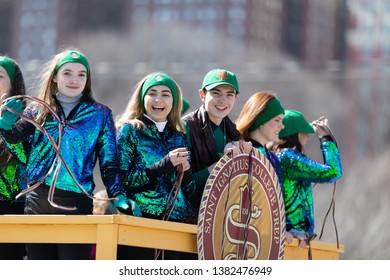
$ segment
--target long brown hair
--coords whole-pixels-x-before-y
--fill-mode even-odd
[[[15,64],[14,75],[14,79],[11,83],[11,89],[9,93],[8,92],[9,97],[15,96],[18,95],[25,95],[26,91],[24,79],[21,71],[20,68],[17,63],[13,60],[14,64]],[[0,138],[0,171],[3,171],[13,156],[12,155],[6,147],[1,137]],[[23,100],[22,104],[25,104],[25,100]]]
[[[277,97],[273,92],[267,91],[260,91],[262,92],[257,92],[252,95],[246,102],[243,107],[235,123],[238,130],[242,135],[245,141],[249,141],[250,139],[249,134],[249,130],[253,124],[257,116],[263,112],[268,105],[270,101]]]

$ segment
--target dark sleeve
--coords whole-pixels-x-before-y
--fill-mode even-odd
[[[168,153],[165,157],[156,163],[150,166],[146,167],[146,173],[149,179],[152,181],[156,180],[156,178],[164,174],[169,173],[175,171],[175,169],[169,158],[169,154]]]

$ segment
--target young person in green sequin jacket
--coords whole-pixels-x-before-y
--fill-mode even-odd
[[[26,173],[25,169],[26,159],[22,143],[7,145],[0,136],[0,214],[24,214],[24,198],[15,200],[16,195],[27,187]],[[16,62],[11,58],[4,56],[0,56],[0,93],[2,100],[6,98],[18,95],[25,95],[25,86],[22,73]],[[0,260],[19,260],[23,259],[25,251],[25,244],[16,243],[14,244],[0,244]],[[11,103],[17,104],[21,111],[23,106],[23,101],[14,99],[9,101],[8,105]],[[0,128],[9,129],[11,128],[2,116]],[[12,115],[9,111],[4,110],[0,116]],[[10,152],[15,150],[15,155]],[[15,119],[19,118],[15,115]]]
[[[289,150],[285,149],[276,155],[272,146],[279,141],[284,132],[282,132],[285,127],[285,111],[279,100],[273,92],[263,91],[252,95],[244,105],[242,110],[236,122],[237,128],[242,134],[245,140],[251,141],[254,147],[258,149],[267,156],[274,168],[279,180],[280,186],[284,195],[285,203],[289,209],[286,208],[286,234],[287,242],[291,242],[294,237],[299,238],[301,247],[305,246],[308,239],[312,232],[309,231],[310,226],[306,227],[307,232],[299,230],[292,230],[292,223],[289,219],[288,212],[300,207],[296,205],[288,206],[290,202],[287,193],[291,191],[290,182],[295,181],[305,181],[304,184],[311,186],[311,182],[322,182],[336,180],[341,176],[341,167],[338,150],[336,146],[329,136],[325,135],[323,130],[319,131],[322,143],[322,147],[325,159],[325,163],[321,164],[308,159],[307,157],[295,150]],[[285,184],[287,184],[286,188],[290,190],[285,190]],[[322,122],[318,124],[321,126]]]
[[[46,135],[39,129],[24,119],[19,120],[16,124],[15,114],[1,117],[0,133],[9,144],[26,141],[25,149],[27,156],[26,173],[29,186],[39,183],[38,187],[27,193],[25,210],[25,214],[64,214],[85,215],[92,214],[93,208],[92,196],[95,186],[93,174],[94,168],[98,160],[101,176],[109,197],[115,198],[114,205],[122,211],[133,209],[133,203],[126,199],[118,169],[115,127],[112,112],[108,107],[93,100],[91,72],[88,60],[80,51],[72,49],[67,49],[55,55],[46,63],[41,76],[41,85],[38,90],[38,98],[50,105],[57,114],[63,127],[59,152],[76,180],[72,176],[65,167],[56,160],[57,153]],[[27,256],[29,260],[36,259],[44,260],[55,259],[90,259],[91,244],[34,244],[27,244]],[[38,102],[32,102],[23,114],[41,124],[50,136],[56,141],[60,136],[60,130],[58,126],[58,120],[51,115],[49,110]],[[51,187],[55,187],[53,198],[49,200],[49,191]],[[10,108],[21,111],[16,105],[8,104]],[[89,196],[82,192],[80,186],[86,191]],[[4,122],[9,125],[5,127]]]
[[[300,240],[300,247],[305,246],[307,238],[314,234],[314,213],[312,187],[312,183],[324,183],[333,182],[342,177],[342,169],[339,151],[337,145],[327,129],[329,121],[325,118],[321,118],[315,121],[311,124],[307,122],[299,111],[293,110],[286,110],[285,115],[283,120],[284,128],[279,134],[280,141],[275,144],[274,149],[278,158],[283,175],[283,193],[285,206],[286,220],[286,234],[287,242],[291,242],[294,236]],[[324,163],[317,162],[307,157],[304,153],[304,147],[309,140],[312,133],[316,133],[320,141],[321,150],[323,155]]]
[[[151,73],[139,81],[125,111],[117,119],[117,140],[120,168],[123,180],[123,184],[129,198],[133,199],[141,209],[142,217],[180,222],[187,222],[193,220],[196,215],[192,209],[188,199],[195,189],[195,184],[190,167],[190,154],[188,150],[183,125],[180,119],[182,107],[182,91],[175,81],[169,76],[164,73]],[[154,259],[153,249],[119,246],[117,259]],[[181,167],[184,172],[183,178],[175,199],[175,189],[170,196]],[[169,259],[179,258],[177,253],[166,251],[164,258]]]

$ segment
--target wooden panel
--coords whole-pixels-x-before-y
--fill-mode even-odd
[[[77,215],[0,215],[0,243],[14,242],[27,243],[96,243],[96,259],[107,260],[116,259],[117,244],[130,245],[153,248],[167,249],[188,252],[197,252],[197,226],[193,225],[155,220],[124,215],[87,215],[83,216]],[[317,241],[311,241],[313,259],[338,260],[340,253],[344,252],[344,245],[337,249],[336,244]],[[284,256],[284,260],[304,260],[308,258],[308,252],[307,248],[298,249],[298,240],[294,240],[292,244],[286,244]]]
[[[96,244],[98,244],[96,247],[96,259],[103,260],[111,260],[116,259],[117,250],[118,236],[118,225],[114,224],[110,225],[97,225],[97,237]]]
[[[74,225],[68,224],[64,225],[30,224],[19,224],[17,225],[8,225],[4,228],[4,224],[0,226],[0,241],[3,242],[43,243],[96,243],[96,226],[86,225]]]
[[[119,230],[118,244],[127,245],[131,245],[143,247],[154,248],[167,249],[176,251],[191,252],[197,252],[196,239],[196,234],[178,232],[170,230],[163,230],[151,228],[135,227],[134,226],[120,225]]]
[[[187,252],[197,252],[196,239],[196,233],[197,227],[194,225],[172,222],[164,222],[157,220],[146,219],[142,218],[122,215],[116,216],[116,221],[119,225],[119,229],[118,244],[127,245],[131,245],[150,248],[166,249]]]

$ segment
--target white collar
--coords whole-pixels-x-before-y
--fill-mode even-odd
[[[154,123],[155,123],[156,126],[159,132],[163,132],[164,129],[167,123],[167,121],[161,122],[157,122],[155,121],[145,114],[144,115],[145,117],[149,119]]]

